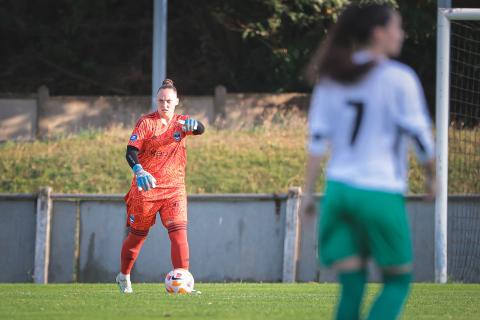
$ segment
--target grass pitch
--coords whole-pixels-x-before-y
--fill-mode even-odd
[[[174,296],[164,293],[164,285],[154,284],[134,284],[135,293],[131,295],[121,295],[115,284],[61,284],[57,285],[5,284],[0,285],[0,319],[66,319],[70,320],[83,319],[206,319],[327,319],[331,318],[339,287],[334,284],[255,284],[236,283],[232,284],[198,284],[196,288],[202,291],[202,295]],[[480,319],[480,285],[454,284],[441,285],[429,284],[415,284],[413,288],[402,319]],[[367,305],[369,305],[380,285],[370,284],[367,293]]]

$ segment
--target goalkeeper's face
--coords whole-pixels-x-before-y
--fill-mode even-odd
[[[384,26],[375,28],[373,35],[373,40],[376,44],[376,46],[380,47],[383,52],[386,56],[393,57],[399,56],[401,51],[404,39],[404,31],[402,27],[402,21],[401,17],[397,12],[393,12],[391,17],[388,23]]]
[[[158,91],[157,98],[157,110],[161,117],[170,119],[174,116],[175,109],[178,104],[179,100],[176,93],[173,89],[167,88],[166,89],[162,89]]]

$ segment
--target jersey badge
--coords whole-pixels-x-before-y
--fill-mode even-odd
[[[174,131],[173,137],[175,140],[175,141],[179,142],[181,139],[181,133],[177,131],[175,133]]]
[[[131,134],[130,141],[136,141],[138,137],[137,135],[133,134],[132,136]]]
[[[135,218],[133,214],[130,214],[129,217],[130,224],[133,224],[135,220]]]

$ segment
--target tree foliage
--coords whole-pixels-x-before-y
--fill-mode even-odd
[[[126,1],[112,0],[50,0],[38,1],[16,0],[0,0],[0,33],[2,49],[0,53],[0,86],[3,93],[32,93],[41,84],[48,84],[53,94],[149,94],[151,83],[152,21],[153,0]],[[335,20],[344,5],[353,1],[345,0],[174,0],[169,2],[168,27],[168,76],[176,80],[182,94],[211,94],[215,85],[224,84],[229,91],[253,92],[309,91],[302,77],[303,70],[312,52],[318,46],[331,22]],[[436,1],[389,0],[399,7],[403,15],[408,38],[401,59],[418,70],[430,96],[434,84]]]

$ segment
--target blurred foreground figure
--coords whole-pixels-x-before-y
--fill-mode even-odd
[[[434,150],[431,132],[431,122],[428,115],[422,88],[414,71],[406,65],[389,59],[399,55],[404,37],[399,13],[388,5],[369,4],[365,5],[353,5],[346,8],[311,61],[306,74],[314,86],[309,116],[309,134],[305,192],[301,210],[310,217],[315,213],[314,191],[321,160],[329,147],[332,151],[326,170],[326,184],[325,197],[321,203],[319,225],[319,257],[322,264],[336,268],[341,286],[341,293],[335,317],[339,319],[359,319],[367,276],[366,267],[367,259],[371,257],[383,272],[383,287],[369,312],[368,319],[398,319],[408,295],[411,278],[412,254],[412,245],[405,207],[404,194],[407,190],[408,141],[414,141],[418,158],[425,168],[428,196],[433,199],[435,193]]]

